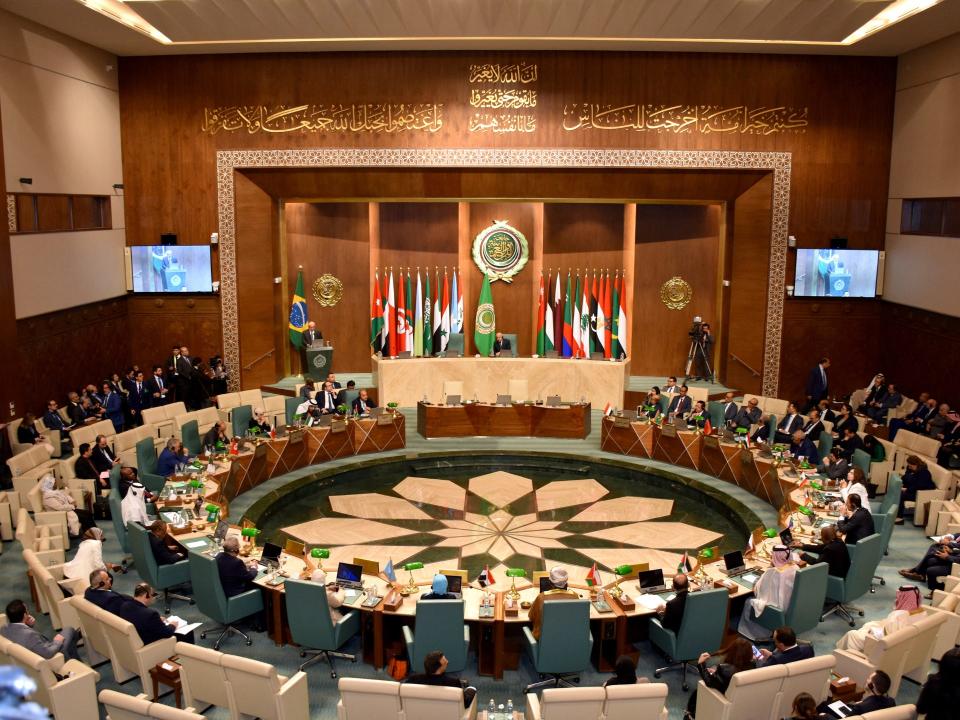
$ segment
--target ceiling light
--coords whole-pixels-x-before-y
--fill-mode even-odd
[[[169,45],[173,42],[165,35],[146,21],[142,17],[120,0],[76,0],[90,9],[100,13],[107,17],[149,37],[162,44]]]
[[[942,2],[942,0],[897,0],[886,7],[870,20],[845,38],[841,44],[845,45],[852,45],[873,34],[916,14],[924,11]]]

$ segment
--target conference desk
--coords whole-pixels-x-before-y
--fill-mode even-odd
[[[422,400],[443,401],[444,381],[457,381],[463,384],[462,398],[494,403],[497,394],[509,394],[509,380],[526,380],[528,389],[527,397],[515,400],[544,400],[551,395],[558,395],[565,400],[583,400],[595,407],[622,406],[625,388],[630,368],[630,361],[517,357],[484,358],[480,357],[383,359],[373,356],[372,361],[373,380],[381,403],[393,401],[404,407],[414,407]]]
[[[580,439],[587,437],[590,433],[591,407],[589,403],[574,403],[552,406],[530,403],[514,403],[507,405],[495,405],[484,403],[467,403],[451,406],[420,402],[417,405],[417,433],[426,438],[484,436],[523,436]]]

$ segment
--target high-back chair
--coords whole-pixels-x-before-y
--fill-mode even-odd
[[[115,682],[122,683],[136,676],[140,678],[144,693],[152,687],[150,671],[159,663],[173,656],[177,640],[174,636],[159,639],[149,644],[144,644],[134,625],[121,617],[110,612],[104,612],[99,616],[110,650]]]
[[[851,460],[851,465],[860,468],[863,472],[865,478],[869,479],[871,471],[871,455],[864,450],[856,449],[853,453]]]
[[[313,656],[299,667],[301,671],[308,665],[323,657],[329,662],[332,678],[338,677],[333,662],[333,657],[348,659],[352,662],[356,662],[356,656],[336,651],[360,631],[360,612],[347,612],[335,623],[331,620],[325,587],[317,583],[290,578],[284,583],[287,617],[293,642],[300,646],[300,656],[304,657],[308,654]]]
[[[864,611],[850,604],[870,591],[873,577],[881,559],[883,551],[883,539],[880,534],[875,533],[859,540],[854,546],[848,546],[851,558],[850,568],[845,578],[828,576],[826,597],[830,607],[821,616],[821,621],[831,614],[836,613],[845,619],[851,627],[856,626],[852,612],[857,612],[862,618]]]
[[[874,525],[876,533],[880,534],[882,540],[881,545],[883,550],[883,554],[887,554],[893,531],[895,524],[898,508],[891,505],[884,514],[873,514]],[[875,592],[875,582],[885,586],[885,579],[881,576],[874,574],[872,578],[871,588],[871,592]]]
[[[664,628],[658,619],[651,620],[649,627],[650,641],[669,657],[672,664],[656,670],[654,676],[658,679],[662,672],[677,668],[681,670],[684,691],[689,688],[686,675],[688,669],[696,669],[695,660],[704,652],[716,652],[721,646],[727,618],[728,592],[724,589],[718,589],[689,593],[685,603],[683,618],[678,633]]]
[[[543,691],[540,699],[533,693],[526,694],[526,703],[525,720],[542,720],[546,718],[561,720],[599,720],[602,716],[604,703],[606,695],[603,687],[583,687],[579,688],[550,688]]]
[[[24,550],[30,549],[34,551],[40,563],[46,565],[62,565],[65,561],[65,547],[69,542],[64,529],[62,531],[59,525],[38,525],[30,515],[25,507],[21,507],[18,512],[15,536]]]
[[[228,709],[230,705],[226,674],[221,664],[222,652],[187,642],[178,642],[175,647],[180,667],[180,676],[185,704],[203,711],[212,706]]]
[[[897,473],[890,473],[888,476],[887,488],[879,507],[878,513],[884,514],[891,506],[897,508],[899,507],[900,498],[902,493],[902,477]]]
[[[508,393],[511,397],[512,401],[521,403],[530,400],[529,383],[527,378],[511,378],[508,382]]]
[[[379,720],[402,720],[403,716],[400,695],[399,696],[400,683],[392,681],[356,678],[340,678],[338,682],[339,698],[337,705],[338,720],[368,720],[373,717]]]
[[[445,402],[445,398],[452,395],[459,395],[463,400],[464,385],[462,381],[450,380],[443,380],[442,392]]]
[[[251,716],[263,720],[309,720],[309,710],[307,675],[301,671],[289,678],[279,675],[274,664],[226,653],[221,656],[221,665],[226,676],[230,703],[231,717],[237,720]]]
[[[912,680],[921,685],[925,681],[930,671],[930,663],[933,656],[933,648],[936,643],[938,634],[946,628],[947,616],[940,614],[927,614],[928,615],[912,623],[918,633],[911,644],[910,650],[904,662],[904,674]]]
[[[891,677],[890,697],[896,697],[905,667],[906,661],[918,631],[913,625],[909,625],[879,639],[870,634],[866,636],[863,651],[843,650],[834,650],[833,654],[837,660],[835,672],[842,676],[848,677],[862,687],[866,685],[867,679],[875,670],[883,670]]]
[[[57,631],[65,627],[79,628],[79,619],[74,608],[70,603],[58,581],[64,580],[62,565],[43,565],[33,550],[24,549],[22,555],[37,591],[40,602],[41,611],[49,613],[52,627]],[[74,594],[83,591],[87,584],[86,579],[65,582]]]
[[[295,422],[297,409],[304,401],[301,397],[287,397],[284,399],[285,417],[285,423],[292,426]]]
[[[510,345],[510,349],[501,351],[501,357],[518,357],[518,337],[516,333],[503,333],[503,339],[509,341]]]
[[[231,412],[232,433],[234,437],[245,437],[249,431],[249,422],[252,417],[252,407],[249,405],[241,405],[234,408]]]
[[[65,660],[60,652],[49,659],[45,659],[22,646],[11,642],[6,646],[5,653],[13,664],[21,668],[36,685],[36,689],[30,698],[51,712],[55,720],[74,720],[84,718],[97,718],[96,683],[100,677],[98,673],[77,660]]]
[[[165,613],[169,613],[171,597],[193,604],[193,600],[185,595],[171,592],[171,588],[186,585],[190,580],[189,560],[185,559],[176,563],[162,565],[158,564],[151,548],[148,530],[138,523],[127,522],[128,543],[138,572],[143,580],[147,581],[155,590],[163,592]]]
[[[123,559],[125,566],[127,558],[131,558],[127,527],[123,520],[122,513],[122,501],[118,490],[111,490],[108,496],[108,502],[111,513],[111,519],[115,532],[118,541],[124,556]]]
[[[205,554],[188,552],[190,575],[195,601],[200,611],[223,626],[220,634],[213,647],[217,650],[226,634],[237,634],[244,638],[248,646],[252,644],[252,639],[231,624],[263,610],[262,594],[258,587],[228,598],[225,594],[221,583],[216,559]],[[205,638],[208,630],[201,632],[201,639]]]
[[[448,344],[446,350],[446,355],[449,357],[462,357],[465,351],[464,346],[464,337],[462,333],[451,333],[448,337]]]
[[[754,618],[758,623],[772,632],[779,627],[790,626],[799,636],[817,628],[826,594],[828,578],[828,567],[826,563],[817,563],[798,570],[795,577],[793,590],[788,607],[784,609],[768,603],[759,617]]]
[[[101,619],[102,615],[107,612],[85,599],[81,593],[68,598],[76,613],[84,640],[84,650],[90,665],[95,666],[111,660],[111,649]]]
[[[449,672],[460,672],[466,667],[470,636],[469,626],[464,622],[464,599],[454,600],[429,600],[417,602],[415,609],[416,632],[408,626],[402,626],[411,672],[422,673],[424,659],[432,651],[441,650],[447,659]]]
[[[706,685],[703,680],[699,681],[696,698],[696,720],[780,720],[773,715],[781,703],[781,687],[783,680],[787,675],[787,665],[775,665],[735,673],[725,693],[721,693],[717,690]]]
[[[153,493],[158,493],[163,487],[166,479],[157,474],[157,451],[156,446],[152,438],[143,438],[135,445],[139,480],[145,487]]]
[[[931,659],[939,660],[944,653],[954,648],[960,641],[960,588],[953,591],[934,590],[930,606],[924,606],[925,612],[929,615],[941,615],[945,617],[945,621],[937,634],[937,638],[931,651]]]
[[[633,685],[610,685],[605,688],[605,700],[603,714],[604,720],[667,720],[668,712],[665,703],[668,692],[668,685],[664,683],[655,683],[639,682]]]
[[[470,707],[464,709],[464,693],[461,688],[426,685],[422,684],[402,683],[400,687],[401,704],[405,720],[470,720],[476,717],[478,700],[474,699]]]
[[[198,421],[194,419],[186,422],[181,426],[181,440],[185,449],[192,455],[198,455],[201,451],[201,441]]]
[[[777,720],[790,717],[792,713],[792,704],[797,695],[803,692],[810,694],[818,704],[827,698],[831,671],[836,666],[836,659],[831,655],[823,655],[785,664],[787,675],[782,679],[780,706],[774,715]]]
[[[204,716],[188,708],[183,710],[156,702],[150,702],[145,694],[134,696],[108,689],[104,689],[100,692],[98,697],[106,712],[107,720],[141,720],[145,718],[154,718],[158,720],[203,720]]]
[[[833,448],[833,439],[832,435],[828,430],[824,430],[820,434],[818,442],[818,451],[821,459],[827,456]]]
[[[535,637],[530,627],[524,626],[525,649],[539,675],[551,677],[527,686],[525,692],[550,685],[570,684],[571,679],[589,666],[593,639],[589,625],[589,600],[558,599],[544,602],[542,609],[542,622],[539,640]]]

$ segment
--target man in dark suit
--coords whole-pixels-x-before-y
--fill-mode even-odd
[[[790,450],[791,455],[795,458],[804,457],[808,463],[814,466],[818,465],[820,460],[819,453],[815,444],[804,434],[803,430],[797,430],[793,434]]]
[[[875,533],[875,527],[871,513],[866,509],[862,507],[862,500],[857,493],[850,493],[847,497],[846,503],[842,511],[843,517],[837,522],[837,530],[844,534],[844,540],[847,545],[854,545],[860,540]]]
[[[930,589],[942,589],[943,585],[940,578],[951,573],[953,564],[960,562],[960,544],[953,535],[948,534],[941,537],[939,541],[931,545],[920,562],[913,567],[899,570],[900,574],[909,579],[917,581],[927,581]]]
[[[103,567],[92,572],[90,576],[90,586],[84,591],[84,599],[105,610],[112,612],[130,598],[112,590],[113,575]]]
[[[325,381],[330,383],[334,390],[338,390],[342,389],[342,385],[337,381],[334,373],[329,373]]]
[[[26,606],[22,600],[16,599],[7,604],[5,611],[8,624],[0,629],[0,634],[8,640],[21,646],[45,659],[50,659],[58,653],[62,653],[65,658],[76,660],[80,659],[77,649],[77,643],[79,639],[79,631],[71,627],[64,627],[60,633],[56,634],[52,640],[42,634],[34,628],[35,619],[28,611]]]
[[[353,401],[352,408],[353,415],[363,415],[369,413],[369,409],[378,407],[377,406],[376,402],[369,398],[368,395],[367,390],[361,389],[357,398]]]
[[[303,332],[302,337],[303,347],[310,347],[323,338],[322,333],[316,329],[316,323],[310,320],[307,324],[307,329]]]
[[[149,526],[149,533],[148,537],[152,554],[158,565],[170,565],[185,560],[186,556],[185,552],[172,550],[170,545],[167,544],[168,531],[166,524],[163,520],[158,519]]]
[[[414,674],[406,679],[405,683],[459,688],[463,690],[464,708],[469,707],[477,693],[477,689],[469,685],[464,681],[446,674],[448,661],[441,650],[429,652],[424,660],[424,673]]]
[[[151,394],[147,389],[144,380],[144,375],[142,371],[137,371],[134,376],[129,386],[127,398],[128,416],[132,426],[138,426],[143,424],[142,417],[142,410],[150,405],[150,400]]]
[[[781,626],[774,631],[773,636],[775,650],[760,649],[763,659],[757,662],[757,667],[764,667],[787,664],[811,658],[815,655],[813,648],[810,644],[799,645],[794,630],[787,626]]]
[[[732,430],[737,428],[736,419],[739,413],[739,408],[734,400],[734,392],[727,392],[723,401],[724,419],[725,426]]]
[[[68,397],[67,413],[70,419],[70,428],[78,427],[84,424],[87,416],[81,404],[78,393],[74,392],[69,392]]]
[[[316,394],[314,400],[321,414],[337,414],[337,396],[331,383],[325,382],[321,391]]]
[[[827,374],[827,370],[830,366],[830,359],[827,357],[822,357],[816,367],[811,370],[808,377],[806,385],[806,403],[804,409],[806,411],[818,405],[820,401],[827,397],[829,390]]]
[[[133,625],[144,645],[173,636],[176,629],[174,625],[166,622],[157,611],[150,607],[156,596],[151,586],[145,582],[141,582],[135,587],[133,599],[128,598],[112,612]]]
[[[245,562],[239,558],[239,541],[234,535],[225,539],[223,543],[223,550],[216,557],[219,575],[224,592],[227,597],[238,595],[254,587],[252,583],[257,575],[257,563],[255,559]]]
[[[743,428],[748,430],[753,425],[761,421],[762,413],[758,406],[758,402],[756,398],[751,398],[746,405],[742,406],[736,416],[734,428]]]
[[[338,406],[342,404],[347,404],[347,393],[356,390],[356,384],[354,380],[351,380],[347,382],[346,388],[340,390],[337,394],[336,401]],[[350,404],[352,405],[352,400]]]
[[[890,421],[889,426],[889,440],[892,442],[899,431],[903,429],[922,434],[925,423],[932,418],[937,409],[937,403],[936,399],[930,398],[928,392],[921,392],[917,400],[918,404],[916,408],[904,418],[895,418]]]
[[[688,395],[688,388],[685,384],[680,386],[679,393],[673,396],[668,407],[668,416],[673,417],[683,417],[692,410],[692,400]]]
[[[64,421],[58,410],[58,403],[54,400],[48,400],[47,410],[43,417],[44,426],[49,430],[56,430],[60,432],[61,452],[68,457],[72,448],[72,444],[68,433],[71,428]]]
[[[776,428],[774,436],[774,442],[778,443],[787,444],[791,442],[793,433],[798,429],[802,429],[804,424],[803,418],[799,413],[794,403],[788,403],[787,413],[780,421]],[[757,430],[752,439],[756,441],[762,441],[767,442],[769,439],[769,426],[767,423],[769,416],[765,414],[761,416],[761,425]]]
[[[891,685],[891,680],[888,674],[882,670],[876,670],[868,677],[864,694],[861,700],[849,706],[850,712],[845,716],[850,717],[854,716],[859,717],[865,714],[894,707],[896,704],[895,700],[888,695]],[[817,707],[818,711],[831,718],[839,718],[840,716],[828,707],[829,701],[824,701]]]
[[[96,441],[92,454],[91,459],[94,465],[100,473],[110,471],[114,465],[120,462],[116,457],[109,446],[107,439],[105,435],[97,435]]]
[[[500,357],[503,351],[511,351],[506,354],[512,356],[512,346],[510,340],[504,338],[502,332],[497,332],[495,336],[495,341],[493,347],[493,355],[496,357]]]
[[[820,418],[820,410],[816,407],[809,410],[806,421],[802,429],[806,437],[815,442],[819,440],[821,434],[825,428]]]
[[[170,390],[169,383],[163,379],[163,366],[158,365],[153,367],[152,376],[144,382],[144,387],[148,396],[148,405],[144,407],[156,407],[164,405],[168,402]]]
[[[840,578],[845,578],[849,570],[850,564],[849,552],[845,543],[838,539],[836,528],[831,525],[825,525],[820,529],[821,544],[803,544],[797,541],[793,544],[804,551],[800,558],[809,564],[824,563],[828,564],[828,574]]]
[[[838,481],[846,478],[849,470],[849,464],[842,456],[832,449],[822,460],[821,464],[818,465],[817,472],[828,477],[832,480]]]
[[[93,449],[89,443],[83,443],[78,447],[79,456],[76,460],[74,469],[76,477],[80,479],[98,480],[100,473],[97,468],[92,459]]]
[[[687,576],[683,573],[679,573],[674,576],[672,586],[675,593],[675,597],[668,601],[663,609],[659,611],[661,624],[664,628],[674,632],[678,632],[681,626],[685,609],[685,603],[687,598],[689,585]]]
[[[851,461],[855,450],[860,449],[864,449],[863,441],[852,426],[847,426],[844,429],[842,438],[834,446],[835,452],[840,455],[849,462]]]

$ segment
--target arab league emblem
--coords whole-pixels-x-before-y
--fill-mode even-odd
[[[498,220],[478,234],[473,243],[472,254],[473,260],[481,271],[489,276],[491,281],[502,280],[509,283],[528,261],[529,251],[527,240],[521,232],[509,225],[506,220]]]

